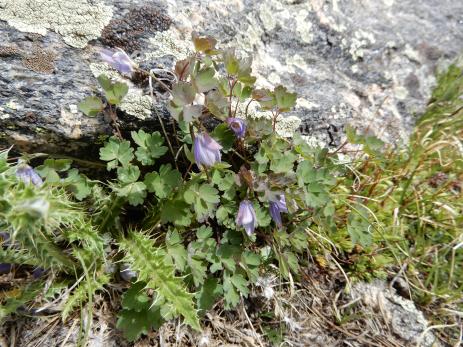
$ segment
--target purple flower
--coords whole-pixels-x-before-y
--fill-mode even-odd
[[[100,54],[101,58],[115,69],[122,73],[131,74],[133,71],[136,65],[125,52],[121,49],[114,51],[106,49],[101,49]]]
[[[9,273],[12,269],[13,265],[9,263],[0,263],[0,274],[5,274]]]
[[[281,212],[283,212],[287,213],[288,211],[286,204],[285,198],[284,194],[280,194],[275,196],[275,199],[270,201],[269,204],[270,215],[278,227],[281,228],[282,226]]]
[[[37,279],[41,277],[45,274],[47,270],[44,269],[40,267],[38,267],[33,270],[33,275],[34,279]]]
[[[31,183],[36,186],[40,186],[43,184],[43,180],[41,178],[32,167],[26,164],[20,164],[17,169],[16,172],[16,176],[22,181],[27,184]]]
[[[121,267],[120,272],[119,271],[120,276],[124,281],[131,282],[135,279],[137,278],[137,273],[130,268],[127,264],[123,264]]]
[[[255,212],[252,203],[248,200],[243,200],[240,204],[238,213],[236,219],[236,224],[239,226],[243,226],[246,232],[249,236],[253,233],[255,228],[257,225],[257,221]]]
[[[213,165],[217,162],[221,162],[221,155],[220,151],[223,147],[206,133],[198,133],[195,138],[193,147],[194,157],[197,165],[203,165],[208,167]]]
[[[226,121],[230,128],[235,134],[238,138],[243,138],[245,134],[246,130],[246,123],[244,119],[230,117],[226,119]]]

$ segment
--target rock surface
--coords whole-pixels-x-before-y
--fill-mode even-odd
[[[282,83],[299,94],[297,106],[290,115],[300,118],[299,128],[315,143],[334,145],[339,143],[343,127],[347,122],[372,130],[386,140],[393,142],[406,140],[415,115],[423,110],[435,80],[436,69],[447,64],[456,57],[463,46],[463,3],[451,0],[365,0],[361,1],[235,0],[196,1],[184,0],[130,1],[112,0],[0,0],[0,145],[14,144],[22,151],[45,151],[78,155],[95,155],[95,143],[113,131],[103,116],[88,119],[75,109],[78,102],[96,91],[95,75],[109,69],[97,59],[96,48],[102,46],[119,46],[127,50],[138,63],[147,68],[171,68],[173,59],[187,55],[190,48],[189,37],[193,30],[217,37],[223,44],[236,46],[246,54],[253,54],[253,66],[259,85],[269,87]],[[156,107],[151,107],[142,87],[131,85],[130,96],[119,115],[122,129],[128,130],[139,127],[158,128],[157,114],[168,118],[161,99]],[[293,116],[290,127],[299,126]]]
[[[366,314],[379,315],[383,318],[385,323],[395,335],[400,337],[409,346],[434,347],[440,347],[442,345],[433,334],[422,312],[418,310],[413,302],[396,294],[394,290],[388,287],[387,283],[376,279],[373,283],[368,283],[360,282],[355,285],[351,293],[353,300],[360,298],[365,308],[364,313]]]

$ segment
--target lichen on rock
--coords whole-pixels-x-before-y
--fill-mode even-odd
[[[133,116],[139,119],[143,120],[147,118],[151,115],[152,104],[150,96],[140,94],[135,91],[131,90],[125,97],[119,107],[120,109],[128,114]]]
[[[154,37],[149,39],[150,45],[149,47],[150,51],[146,53],[145,58],[147,60],[156,60],[154,59],[170,56],[175,58],[175,61],[179,60],[184,59],[192,53],[192,49],[191,40],[183,38],[179,31],[172,27],[169,30],[161,32],[156,33]]]
[[[79,48],[85,47],[90,40],[98,38],[104,28],[109,22],[112,16],[112,8],[100,2],[89,2],[85,0],[61,1],[63,0],[36,0],[32,1],[28,0],[0,0],[0,20],[7,21],[8,24],[21,31],[46,35],[49,29],[61,35],[64,41],[71,46]]]

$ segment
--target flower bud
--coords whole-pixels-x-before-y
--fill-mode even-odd
[[[284,194],[280,194],[275,196],[275,199],[270,201],[269,204],[269,208],[270,214],[272,218],[278,227],[281,228],[282,226],[281,212],[283,212],[287,213],[288,211],[286,204],[285,198]]]
[[[121,49],[114,51],[106,49],[100,49],[100,55],[103,60],[110,65],[115,69],[122,73],[131,74],[136,66],[136,65],[125,52]]]
[[[193,149],[195,161],[198,166],[203,165],[207,167],[213,166],[216,163],[221,161],[221,155],[220,151],[223,147],[206,133],[198,133],[195,138],[194,143]]]
[[[246,123],[244,119],[229,117],[226,121],[228,124],[231,130],[235,133],[236,137],[241,138],[243,138],[246,132]]]
[[[36,186],[40,186],[43,184],[43,180],[41,178],[34,169],[30,166],[26,164],[19,164],[16,171],[16,176],[22,181],[27,184],[31,183]]]
[[[257,225],[257,221],[255,212],[252,203],[248,200],[243,200],[240,204],[238,213],[236,218],[236,222],[237,226],[243,226],[246,232],[249,236],[253,233],[255,228]]]

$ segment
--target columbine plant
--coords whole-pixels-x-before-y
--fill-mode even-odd
[[[274,271],[266,265],[276,263],[282,277],[290,278],[298,273],[299,255],[307,251],[307,228],[313,219],[325,218],[327,226],[335,227],[332,216],[334,209],[329,190],[336,182],[325,167],[333,164],[325,152],[315,151],[296,135],[290,142],[276,133],[277,119],[294,106],[297,95],[278,85],[274,90],[256,88],[249,57],[239,57],[233,49],[218,49],[214,38],[193,36],[196,53],[175,64],[175,83],[167,85],[150,71],[143,71],[122,51],[101,50],[101,58],[126,77],[137,71],[157,82],[169,94],[168,107],[177,129],[170,136],[162,123],[163,135],[143,129],[130,132],[130,139],[124,139],[118,125],[115,110],[128,92],[127,84],[102,76],[97,77],[105,98],[93,96],[87,98],[78,106],[87,116],[95,116],[103,112],[110,115],[116,132],[100,150],[100,158],[116,178],[105,186],[90,180],[71,168],[71,161],[48,159],[35,171],[23,163],[16,168],[16,180],[21,183],[20,190],[42,185],[56,193],[67,190],[92,213],[86,235],[94,239],[93,249],[99,249],[93,255],[78,247],[81,234],[67,232],[69,222],[57,220],[55,203],[46,204],[49,199],[41,197],[28,201],[27,210],[36,219],[51,221],[46,246],[65,259],[67,272],[80,274],[86,278],[63,313],[64,319],[93,292],[100,289],[112,279],[136,282],[124,298],[118,325],[131,340],[165,320],[180,316],[195,329],[200,329],[198,315],[210,308],[219,297],[223,297],[225,309],[233,308],[248,295],[251,284],[255,283],[262,271]],[[145,304],[134,307],[129,301],[141,288],[153,289],[142,293]],[[254,118],[248,112],[252,103],[271,116]],[[54,249],[65,240],[75,250],[62,254]],[[11,235],[28,235],[17,229],[13,215],[8,229]],[[153,323],[147,324],[133,319],[141,309]],[[103,250],[104,242],[119,248],[109,256]],[[45,258],[37,264],[48,270],[53,264],[50,258]],[[107,262],[115,262],[115,272],[108,272]],[[124,210],[138,211],[136,220]],[[112,236],[104,241],[100,236],[104,234]],[[101,276],[84,276],[94,272]],[[51,238],[54,231],[58,238]]]

